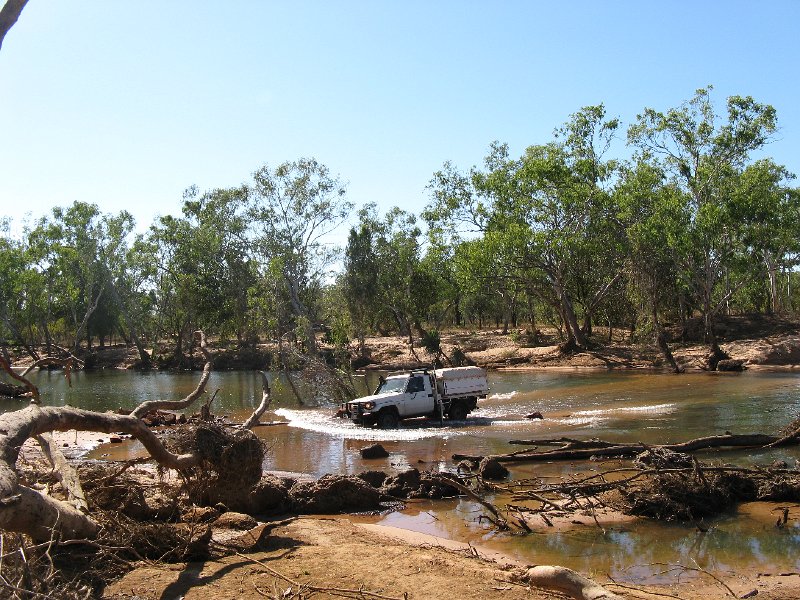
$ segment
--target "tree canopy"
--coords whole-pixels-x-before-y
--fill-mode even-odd
[[[142,364],[181,364],[193,331],[199,328],[244,347],[262,340],[285,341],[314,356],[319,350],[319,334],[341,347],[356,339],[360,353],[367,335],[397,333],[436,349],[439,330],[446,327],[536,327],[549,323],[561,332],[565,351],[592,346],[595,325],[627,329],[640,339],[651,339],[671,362],[666,324],[680,324],[683,338],[694,336],[691,322],[700,320],[702,337],[717,351],[716,322],[720,315],[747,312],[786,313],[795,311],[800,227],[800,191],[793,185],[794,175],[763,151],[778,128],[775,108],[748,97],[732,96],[719,111],[709,85],[680,106],[663,110],[645,108],[627,129],[628,154],[620,156],[622,125],[602,104],[581,108],[555,129],[551,139],[532,144],[515,157],[505,143],[492,142],[482,165],[463,170],[448,161],[431,176],[428,206],[418,215],[397,207],[380,212],[375,202],[355,209],[340,178],[312,157],[259,167],[241,186],[201,191],[193,187],[186,191],[181,215],[161,217],[140,235],[129,213],[103,214],[97,206],[76,202],[24,226],[23,235],[13,235],[7,221],[0,237],[0,337],[35,356],[52,343],[87,348],[116,336],[139,347]],[[350,227],[344,249],[331,243],[331,234],[348,223]],[[156,356],[158,340],[176,341],[173,356]]]

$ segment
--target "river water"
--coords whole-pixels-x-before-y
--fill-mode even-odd
[[[791,372],[761,372],[669,375],[637,372],[592,372],[569,370],[546,371],[489,373],[490,395],[465,422],[443,427],[424,421],[406,423],[396,431],[367,430],[333,417],[336,406],[301,407],[281,380],[273,379],[273,407],[261,421],[285,421],[289,424],[257,428],[257,434],[266,440],[269,449],[264,469],[322,475],[326,473],[351,474],[373,468],[393,473],[410,467],[438,470],[454,469],[451,454],[503,454],[523,447],[508,445],[509,440],[567,436],[656,444],[721,433],[776,433],[800,414],[800,376]],[[751,504],[709,522],[708,533],[687,525],[641,522],[612,525],[602,529],[591,523],[526,535],[496,534],[478,519],[483,510],[470,500],[409,503],[405,510],[361,519],[490,547],[532,564],[560,564],[586,572],[602,572],[622,581],[673,581],[679,564],[725,574],[800,571],[800,507],[791,506],[788,527],[776,528],[778,505]],[[33,377],[46,404],[74,406],[96,410],[132,408],[144,400],[181,398],[196,385],[198,374],[137,373],[120,371],[76,372],[70,389],[58,372],[42,371]],[[218,390],[212,412],[243,421],[260,401],[260,378],[252,372],[213,372],[207,389]],[[513,465],[512,478],[547,477],[613,468],[617,462]],[[800,450],[792,448],[766,453],[741,452],[701,455],[699,459],[742,464],[769,464],[780,458],[795,466]],[[120,446],[100,445],[91,456],[109,459],[124,459],[142,452],[136,443]],[[387,459],[361,460],[358,449],[377,440],[391,453]],[[19,408],[17,400],[0,400],[0,411]],[[536,410],[544,414],[544,420],[528,420],[523,417]],[[376,382],[358,380],[365,393]],[[501,506],[509,499],[498,497],[493,500]]]

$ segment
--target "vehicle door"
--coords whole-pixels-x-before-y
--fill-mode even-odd
[[[425,414],[431,412],[433,408],[433,401],[429,387],[425,385],[425,379],[427,378],[422,375],[414,375],[409,378],[406,389],[404,408],[401,412],[405,416],[409,416]]]

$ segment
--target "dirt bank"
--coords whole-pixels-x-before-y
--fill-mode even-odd
[[[632,341],[628,332],[619,330],[595,329],[590,350],[564,355],[558,345],[563,341],[556,329],[544,328],[534,331],[520,327],[504,334],[501,330],[484,329],[475,331],[453,330],[441,332],[441,348],[447,358],[463,355],[465,362],[491,369],[528,368],[666,369],[663,357],[649,339]],[[747,368],[792,368],[800,365],[800,324],[784,319],[759,315],[722,318],[716,330],[721,347],[731,358],[741,360]],[[416,339],[413,348],[406,336],[367,337],[365,357],[357,357],[354,343],[349,350],[355,366],[359,368],[397,370],[432,364],[436,357],[427,353]],[[210,340],[216,370],[268,368],[269,358],[275,351],[269,344],[261,344],[256,348],[239,349],[233,345]],[[674,328],[670,345],[677,362],[688,371],[704,369],[709,346],[701,342],[698,335],[688,335]],[[134,368],[139,360],[135,348],[118,345],[93,349],[89,363],[93,368]],[[20,354],[15,359],[15,366],[23,366],[30,361]],[[203,364],[199,353],[193,363],[198,368]],[[162,344],[159,349],[160,354],[169,354],[169,349]]]
[[[107,588],[103,597],[110,600],[138,598],[145,600],[181,598],[187,600],[204,599],[323,598],[335,597],[446,600],[454,598],[482,600],[563,599],[563,595],[527,586],[516,581],[514,575],[520,564],[477,548],[391,528],[356,525],[343,518],[300,518],[278,524],[261,525],[249,533],[252,538],[261,535],[262,550],[238,554],[219,560],[197,563],[141,566]],[[698,577],[674,587],[637,586],[628,584],[616,585],[600,574],[593,577],[610,590],[628,598],[661,597],[665,594],[684,599],[707,599],[731,597],[723,585],[711,578]],[[756,590],[760,599],[775,600],[800,597],[800,577],[795,574],[782,576],[731,577],[725,583],[739,598]],[[363,590],[364,594],[346,594],[336,590]]]
[[[501,330],[461,331],[450,331],[441,333],[441,348],[446,356],[451,357],[461,352],[469,362],[491,369],[589,368],[600,369],[666,369],[663,355],[650,342],[632,342],[627,332],[616,330],[609,335],[608,329],[596,328],[593,336],[591,349],[573,354],[562,354],[559,345],[562,341],[555,329],[538,330],[534,335],[528,329],[516,329],[504,335]],[[721,322],[718,333],[721,347],[733,359],[742,360],[746,368],[790,368],[800,365],[800,338],[798,324],[781,319],[760,316],[730,318]],[[369,368],[403,369],[434,360],[423,349],[416,347],[412,350],[407,338],[396,337],[373,337],[367,339],[367,355],[371,363]],[[708,345],[698,341],[681,341],[673,331],[674,338],[670,345],[676,360],[685,370],[703,370],[709,352]]]

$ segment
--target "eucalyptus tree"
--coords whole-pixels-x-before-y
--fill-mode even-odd
[[[572,345],[581,347],[587,344],[586,334],[592,315],[602,301],[620,280],[619,242],[618,227],[614,220],[613,196],[610,192],[615,180],[617,162],[605,159],[618,125],[617,119],[606,119],[603,105],[582,108],[555,132],[555,139],[547,144],[530,146],[519,159],[510,159],[507,145],[492,144],[483,170],[474,168],[465,176],[448,164],[435,174],[430,186],[434,200],[424,214],[429,221],[460,227],[484,237],[490,233],[503,236],[508,240],[507,247],[516,249],[502,260],[514,262],[514,271],[526,284],[546,280],[548,289],[539,289],[540,295],[547,295],[558,308]],[[584,327],[579,326],[576,299],[583,305]]]
[[[209,320],[223,336],[234,334],[240,344],[249,343],[255,335],[254,325],[251,321],[249,302],[251,291],[257,280],[257,266],[253,258],[252,245],[248,235],[250,225],[248,217],[248,191],[245,185],[233,188],[216,189],[200,194],[194,186],[187,191],[183,208],[184,217],[200,231],[206,243],[208,277],[212,278],[205,282],[205,301],[208,305]]]
[[[532,230],[527,259],[546,274],[563,315],[568,334],[577,346],[584,347],[593,314],[620,279],[622,273],[619,228],[614,216],[612,188],[618,167],[617,161],[605,159],[619,124],[617,119],[606,119],[605,108],[600,105],[586,107],[571,116],[570,120],[556,132],[556,140],[544,146],[532,146],[526,151],[517,174],[518,185],[523,195],[526,218]],[[583,305],[584,327],[579,326],[574,304],[577,299]]]
[[[650,322],[655,342],[675,373],[681,371],[670,349],[663,325],[663,313],[675,308],[674,300],[680,294],[682,273],[679,264],[679,257],[687,251],[686,247],[690,242],[686,235],[689,217],[681,192],[675,185],[668,182],[665,173],[648,162],[639,162],[625,169],[623,179],[616,192],[620,220],[624,227],[626,248],[629,295],[640,310],[642,320]]]
[[[379,304],[380,291],[378,285],[380,265],[375,249],[375,238],[379,233],[376,229],[374,219],[369,217],[374,214],[375,204],[370,204],[359,210],[359,225],[350,229],[344,253],[344,270],[342,276],[342,293],[345,299],[354,335],[358,341],[360,355],[365,354],[365,336],[375,330],[380,309]]]
[[[271,262],[280,274],[287,293],[298,329],[301,333],[307,352],[316,355],[317,349],[312,310],[315,294],[326,276],[326,271],[336,256],[336,250],[326,243],[326,237],[342,224],[353,208],[353,204],[346,199],[345,185],[336,177],[331,175],[328,168],[312,158],[302,158],[296,161],[282,163],[273,169],[265,165],[253,174],[253,183],[247,186],[252,239],[255,250],[263,263]]]
[[[152,226],[148,240],[154,247],[158,260],[158,309],[162,328],[176,338],[175,359],[181,362],[184,341],[198,325],[218,333],[235,331],[241,342],[246,326],[249,290],[255,279],[255,272],[248,258],[246,232],[248,225],[246,214],[247,192],[244,187],[209,191],[201,195],[194,186],[185,192],[181,217],[164,216]]]
[[[110,275],[108,259],[121,253],[133,225],[133,217],[124,211],[118,215],[102,214],[96,205],[75,201],[70,207],[54,207],[50,217],[42,217],[28,235],[30,250],[36,261],[38,269],[47,280],[47,321],[61,317],[68,328],[63,332],[73,337],[73,348],[77,350],[84,337],[91,339],[89,327],[90,320],[107,291]]]
[[[22,345],[30,357],[37,361],[40,357],[35,348],[35,330],[42,324],[42,315],[40,310],[40,303],[44,293],[44,279],[34,267],[24,241],[10,236],[8,220],[3,220],[0,224],[0,280],[3,284],[0,288],[0,338],[5,342]]]
[[[453,262],[456,280],[460,291],[467,300],[467,306],[478,313],[481,325],[485,315],[494,316],[503,322],[503,334],[508,333],[508,329],[523,295],[523,289],[526,279],[519,269],[519,248],[515,247],[520,237],[505,231],[489,231],[479,238],[464,240],[458,243],[455,249]]]
[[[413,327],[415,323],[419,326],[422,316],[418,311],[420,303],[416,297],[422,290],[422,272],[420,268],[421,248],[421,231],[413,214],[394,207],[381,218],[376,215],[372,218],[371,226],[375,232],[373,251],[378,260],[378,272],[377,285],[382,316],[389,316],[395,323],[400,333],[408,336],[409,342],[413,342]]]
[[[670,182],[682,192],[689,216],[687,233],[690,241],[680,258],[681,268],[686,271],[689,283],[704,323],[705,338],[716,356],[720,352],[714,330],[715,317],[726,305],[736,289],[723,284],[725,275],[743,250],[749,219],[739,216],[734,208],[735,189],[742,171],[750,162],[752,153],[765,145],[777,128],[776,112],[772,106],[756,102],[752,97],[730,96],[727,101],[725,118],[718,114],[711,99],[711,86],[697,91],[693,98],[678,107],[662,113],[648,107],[628,130],[628,141],[640,150],[642,159],[650,161],[668,174]]]
[[[108,285],[109,293],[119,314],[120,325],[124,322],[127,329],[127,335],[136,348],[139,355],[139,367],[146,369],[152,367],[151,356],[145,346],[146,337],[155,337],[156,333],[153,316],[155,305],[155,295],[154,284],[157,275],[158,255],[155,247],[141,235],[136,235],[131,243],[119,248],[116,252],[107,254],[106,259],[110,274]]]
[[[743,256],[751,260],[743,261],[746,268],[754,272],[751,279],[765,283],[769,300],[768,311],[775,313],[782,312],[787,301],[779,283],[779,276],[784,275],[798,264],[798,255],[800,251],[800,190],[789,185],[794,176],[784,167],[769,159],[761,159],[749,165],[741,172],[732,195],[732,218],[741,223],[744,229],[742,241],[744,248]]]

